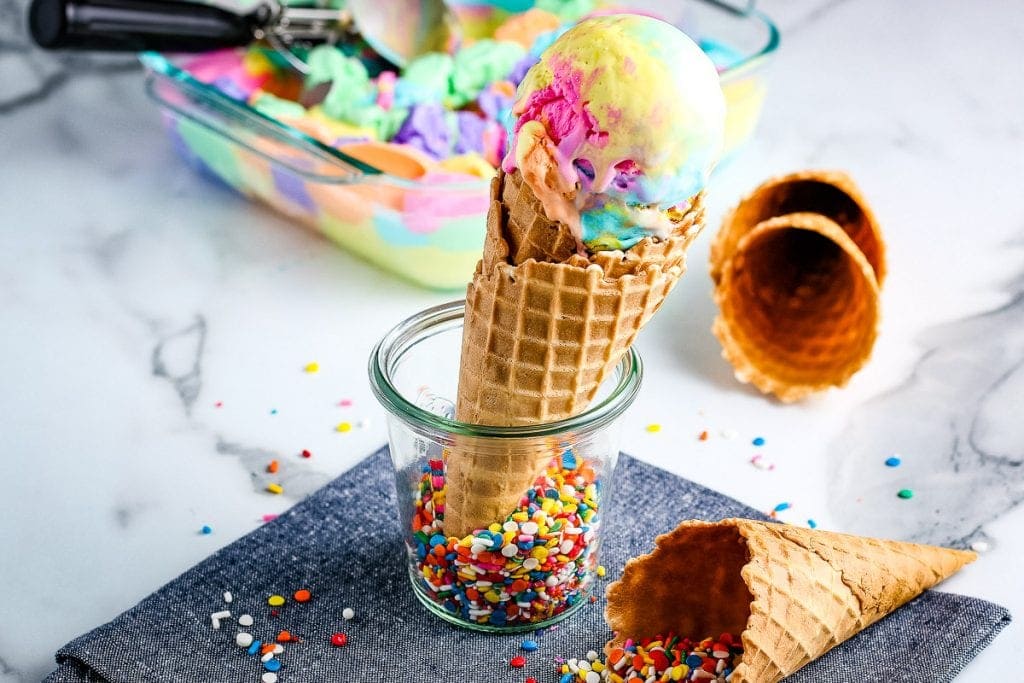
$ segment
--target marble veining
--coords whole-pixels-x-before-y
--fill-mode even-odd
[[[322,487],[330,481],[331,477],[295,459],[294,455],[290,458],[283,458],[279,452],[259,447],[247,446],[217,437],[216,453],[236,457],[241,465],[249,474],[255,491],[263,492],[272,481],[281,485],[283,489],[282,497],[294,500],[300,499]],[[267,472],[266,465],[272,460],[278,460],[280,469],[272,478]]]
[[[122,502],[114,506],[112,512],[118,527],[122,529],[126,529],[133,524],[138,516],[146,511],[148,507],[145,503],[130,503]]]
[[[56,93],[71,79],[86,75],[99,76],[115,74],[139,69],[139,65],[132,55],[104,56],[81,54],[52,54],[33,49],[25,28],[25,17],[28,3],[21,0],[0,0],[0,73],[4,78],[4,84],[0,91],[0,115],[43,101]]]
[[[20,675],[20,672],[12,666],[0,655],[0,676],[7,676],[14,680]]]
[[[907,380],[895,389],[864,404],[852,414],[849,426],[830,447],[829,486],[833,510],[843,527],[859,533],[888,534],[920,542],[966,546],[984,538],[983,526],[1024,501],[1024,430],[1020,402],[1024,394],[1024,274],[1013,282],[1010,301],[998,308],[926,331],[919,342],[926,349]],[[903,459],[899,468],[879,468],[878,463],[894,453]],[[893,494],[904,487],[916,492],[913,501],[900,500]]]
[[[194,322],[188,326],[163,337],[153,349],[152,360],[152,372],[154,376],[164,378],[171,382],[181,400],[186,412],[190,414],[193,406],[199,395],[202,383],[201,370],[202,355],[207,332],[206,322],[203,316],[197,315]]]

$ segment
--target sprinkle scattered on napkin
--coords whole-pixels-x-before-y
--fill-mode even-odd
[[[416,681],[502,681],[521,683],[531,675],[540,683],[557,681],[555,658],[579,657],[601,648],[611,635],[603,620],[604,586],[619,575],[627,558],[650,551],[655,536],[669,531],[683,519],[764,518],[762,514],[730,498],[622,454],[604,534],[601,562],[609,572],[597,587],[598,599],[564,622],[537,635],[484,635],[453,627],[430,615],[417,601],[409,584],[397,513],[391,461],[385,447],[272,522],[219,551],[110,622],[70,642],[57,653],[58,668],[44,683],[110,682],[129,683],[204,681],[259,683],[265,671],[258,658],[236,644],[237,618],[248,612],[256,622],[244,630],[259,638],[274,638],[284,629],[303,640],[285,644],[278,683],[373,681],[393,683]],[[787,679],[797,683],[834,683],[872,681],[910,683],[950,681],[1011,619],[1005,608],[973,598],[931,590]],[[267,598],[273,594],[289,598],[279,615],[271,618]],[[311,591],[311,600],[300,604],[290,599],[299,588]],[[218,630],[212,627],[210,614],[229,609]],[[333,633],[346,633],[347,644],[340,647],[330,644]],[[519,647],[527,637],[538,642],[536,651],[526,652]],[[525,667],[512,668],[509,661],[524,654]],[[343,619],[345,608],[354,609],[354,619]],[[224,591],[232,592],[232,603],[225,604]]]

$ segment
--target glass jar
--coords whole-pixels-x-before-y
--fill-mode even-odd
[[[454,421],[454,406],[446,397],[456,397],[465,302],[459,301],[424,310],[391,330],[373,350],[368,368],[373,391],[388,413],[389,444],[395,473],[398,507],[413,591],[429,611],[452,623],[476,630],[510,632],[534,630],[564,619],[588,602],[598,573],[603,510],[608,503],[619,446],[618,418],[635,399],[643,371],[639,355],[630,348],[584,413],[558,422],[518,427],[492,427]],[[468,501],[469,510],[495,512],[462,536],[444,532],[445,501]]]

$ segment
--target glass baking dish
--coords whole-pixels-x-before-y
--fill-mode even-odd
[[[147,70],[146,90],[161,108],[163,121],[176,151],[201,172],[317,231],[354,254],[416,285],[439,290],[463,289],[467,283],[481,254],[489,196],[488,179],[449,180],[419,179],[408,169],[405,155],[383,164],[377,149],[375,166],[323,143],[292,126],[268,116],[195,78],[174,57],[146,52],[140,58]],[[726,157],[731,157],[752,134],[764,100],[766,66],[780,39],[773,23],[751,5],[736,7],[714,0],[691,0],[654,7],[655,3],[621,3],[638,10],[646,9],[676,24],[697,40],[718,66],[727,102]]]

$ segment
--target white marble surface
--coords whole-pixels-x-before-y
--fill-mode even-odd
[[[128,608],[157,587],[347,468],[385,440],[383,416],[370,395],[364,366],[371,345],[390,325],[428,305],[452,298],[411,288],[196,176],[174,157],[142,88],[141,74],[122,60],[62,59],[24,52],[24,40],[8,27],[0,36],[0,323],[0,682],[38,680],[53,668],[53,652],[64,642]],[[762,3],[784,32],[757,141],[711,187],[710,229],[738,196],[772,173],[811,166],[846,168],[857,178],[885,226],[892,269],[884,291],[884,327],[872,362],[847,388],[798,406],[780,406],[735,383],[708,329],[714,313],[705,263],[709,234],[694,247],[689,274],[638,343],[648,368],[644,390],[626,419],[625,450],[764,509],[789,500],[788,522],[940,542],[986,542],[992,547],[944,588],[986,598],[1024,614],[1024,590],[1017,571],[1024,549],[1024,437],[1019,407],[1024,394],[1024,205],[1019,184],[1024,175],[1023,10],[1018,2],[777,2]],[[963,674],[962,680],[1002,680],[1024,637],[1020,623],[1011,624]],[[271,453],[287,464],[286,495],[262,493],[257,469]],[[775,471],[761,471],[748,464],[758,434]],[[17,23],[17,0],[5,0],[0,17]],[[332,429],[342,419],[368,423],[345,435]],[[889,471],[881,461],[898,450],[905,467]],[[910,502],[894,498],[903,485],[918,491]],[[314,359],[323,367],[315,376],[301,372]],[[654,421],[665,426],[657,435],[643,429]]]

